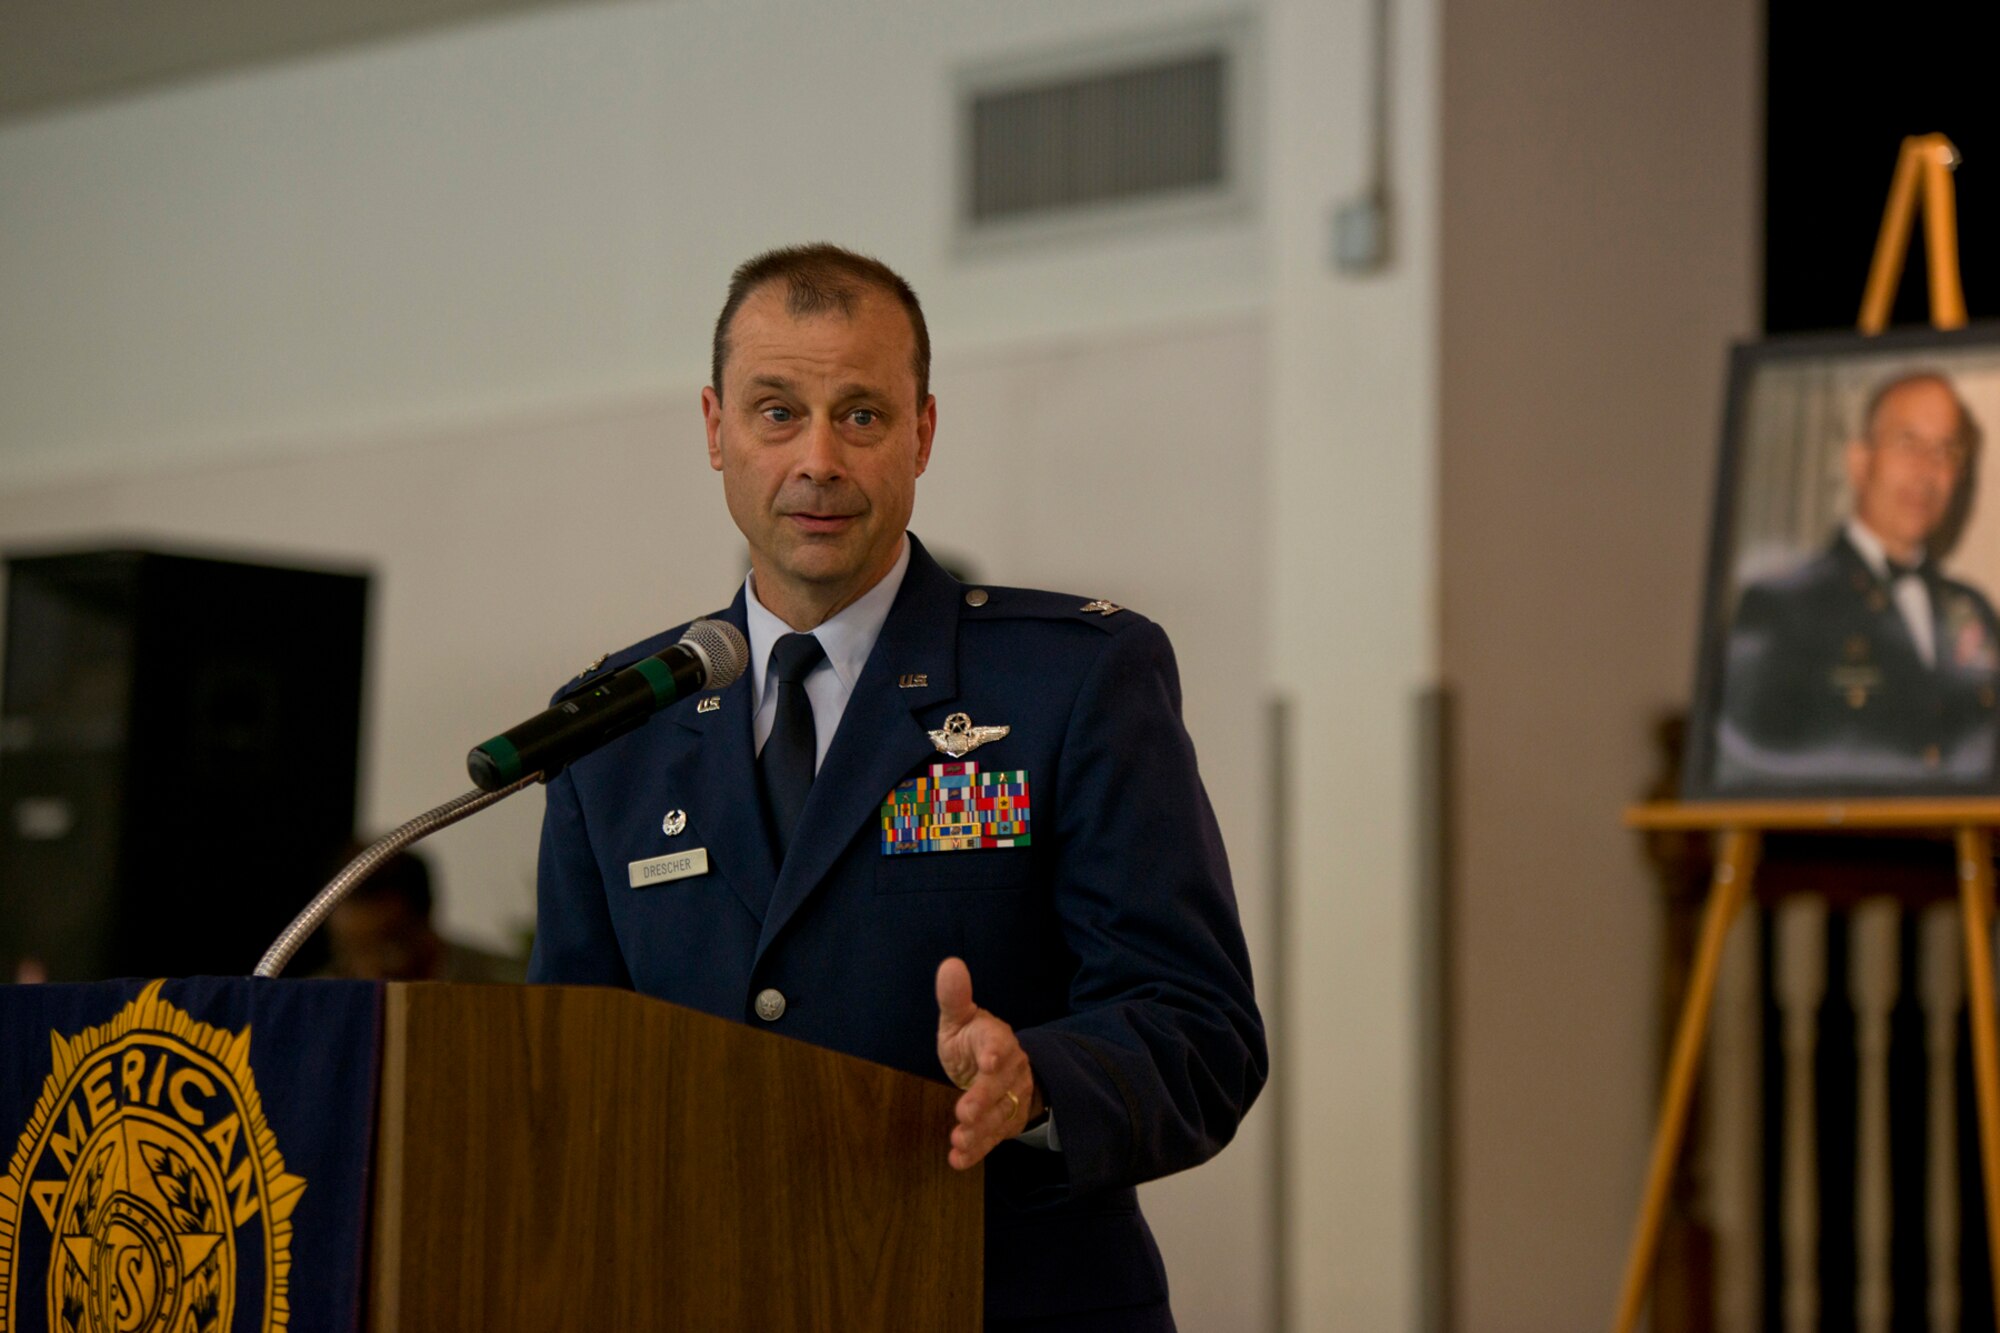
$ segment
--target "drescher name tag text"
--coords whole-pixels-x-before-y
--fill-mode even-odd
[[[641,888],[707,873],[709,867],[706,848],[698,848],[690,850],[628,863],[630,887]]]

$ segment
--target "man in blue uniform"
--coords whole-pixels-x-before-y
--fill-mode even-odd
[[[1853,510],[1825,552],[1785,575],[1744,589],[1727,644],[1716,776],[1719,787],[1880,786],[1886,789],[1991,783],[1996,773],[1996,689],[2000,689],[2000,622],[1983,594],[1939,569],[1967,521],[1980,440],[1977,425],[1946,378],[1922,371],[1897,377],[1878,388],[1865,409],[1862,434],[1845,449]]]
[[[937,427],[925,326],[913,292],[886,266],[827,245],[770,252],[738,269],[716,329],[712,386],[702,393],[709,453],[753,570],[726,612],[750,641],[751,670],[728,688],[668,711],[575,764],[548,785],[532,981],[616,984],[956,1084],[965,1091],[938,1144],[958,1169],[986,1161],[986,1310],[989,1329],[1171,1330],[1165,1275],[1132,1187],[1207,1159],[1227,1142],[1264,1081],[1267,1057],[1223,848],[1180,715],[1179,682],[1167,638],[1139,614],[1081,596],[958,584],[906,530]],[[648,887],[635,865],[703,848],[707,873]],[[587,681],[673,643],[675,629],[606,659]]]

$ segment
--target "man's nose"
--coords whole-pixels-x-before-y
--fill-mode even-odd
[[[1928,489],[1950,491],[1956,483],[1957,469],[1953,462],[1943,457],[1933,457],[1926,460],[1920,474],[1925,485]]]
[[[804,451],[800,457],[797,469],[798,473],[817,483],[823,484],[839,477],[844,472],[840,441],[832,421],[824,416],[815,416],[807,427],[804,438]]]

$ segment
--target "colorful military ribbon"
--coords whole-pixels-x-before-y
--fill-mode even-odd
[[[882,848],[884,855],[1030,845],[1030,794],[1026,770],[1008,770],[980,773],[977,763],[962,761],[931,765],[928,776],[914,778],[896,786],[882,805]]]

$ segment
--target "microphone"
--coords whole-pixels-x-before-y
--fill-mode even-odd
[[[713,619],[696,620],[675,645],[622,669],[470,751],[467,760],[469,774],[479,791],[496,792],[534,773],[549,781],[570,763],[641,724],[656,711],[703,689],[720,690],[740,677],[748,664],[748,644],[735,626]]]

